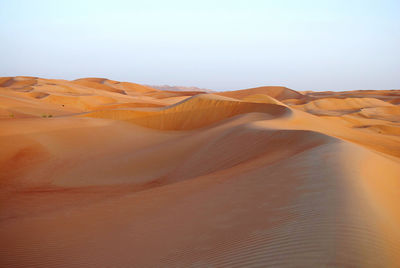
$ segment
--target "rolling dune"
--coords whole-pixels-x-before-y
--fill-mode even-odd
[[[239,114],[256,112],[265,114],[271,117],[276,117],[283,116],[290,113],[290,109],[280,105],[267,103],[261,103],[245,102],[210,94],[200,94],[170,106],[162,108],[150,110],[115,110],[99,111],[86,114],[88,116],[99,118],[103,118],[128,121],[141,126],[163,130],[189,130],[204,127]]]
[[[101,78],[88,78],[72,81],[26,77],[0,77],[0,267],[400,267],[400,113],[396,100],[400,99],[400,91],[299,92],[283,87],[265,87],[235,91],[206,93],[194,91],[162,91],[133,83],[119,82]]]

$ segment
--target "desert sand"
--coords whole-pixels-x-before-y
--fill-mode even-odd
[[[400,267],[400,90],[381,90],[333,92],[299,92],[283,87],[264,87],[222,92],[182,91],[164,91],[137,84],[98,78],[88,78],[71,81],[28,77],[2,77],[0,85],[0,267]]]

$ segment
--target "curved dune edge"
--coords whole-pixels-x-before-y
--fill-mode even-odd
[[[264,94],[269,96],[280,101],[288,99],[301,99],[305,97],[302,93],[293,90],[285,87],[279,86],[266,86],[262,87],[259,87],[247,89],[233,91],[229,91],[214,93],[221,96],[232,97],[238,99],[243,99],[249,96],[256,94]]]
[[[208,173],[198,174],[194,178],[130,194],[73,210],[63,209],[26,218],[11,219],[3,223],[0,233],[7,243],[7,250],[0,250],[0,263],[7,267],[28,264],[39,267],[49,264],[62,267],[95,266],[184,267],[199,266],[232,267],[262,266],[273,267],[323,267],[329,265],[336,267],[396,267],[400,264],[398,256],[400,240],[396,228],[400,222],[397,201],[399,192],[397,174],[400,170],[397,162],[348,143],[312,131],[275,131],[262,127],[246,124],[218,131],[199,151],[191,150],[192,161],[181,161],[182,172],[173,176],[189,175],[194,166],[190,164],[200,161],[195,170],[208,170]],[[231,160],[210,158],[209,149],[213,158],[222,152],[215,146],[224,141],[223,148],[233,148],[226,156]],[[72,192],[60,191],[59,195],[75,200],[83,193],[78,191]],[[235,157],[243,157],[244,163],[234,163]],[[209,165],[219,165],[221,170],[209,169]],[[245,143],[242,148],[235,146],[239,140]],[[20,235],[20,231],[27,228],[31,231]],[[284,144],[288,150],[278,150]],[[378,179],[381,172],[385,175],[383,179]],[[53,197],[58,193],[48,191]],[[42,196],[46,193],[32,192]],[[240,151],[242,155],[234,154]]]
[[[203,94],[195,96],[173,105],[158,109],[136,110],[124,110],[98,111],[86,114],[84,116],[117,120],[124,120],[144,127],[162,130],[191,130],[207,126],[232,117],[237,115],[254,112],[266,114],[270,118],[280,117],[291,113],[290,109],[284,106],[270,103],[264,103],[244,102],[229,98],[218,96],[211,94]]]

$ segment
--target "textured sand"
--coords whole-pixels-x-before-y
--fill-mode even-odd
[[[400,91],[297,92],[283,87],[264,87],[235,91],[207,93],[194,91],[163,91],[137,84],[98,78],[89,78],[72,81],[24,77],[4,77],[0,82],[0,267],[400,267],[400,105]]]

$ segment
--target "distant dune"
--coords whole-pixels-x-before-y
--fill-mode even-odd
[[[192,86],[192,87],[183,86],[179,86],[161,85],[149,85],[149,87],[155,88],[160,90],[175,91],[198,91],[209,92],[213,92],[212,90],[208,89],[200,88]]]
[[[284,87],[265,87],[210,93],[198,88],[162,90],[149,86],[100,78],[85,78],[72,81],[31,77],[1,77],[0,86],[0,267],[400,267],[400,90],[328,92],[297,91]]]

